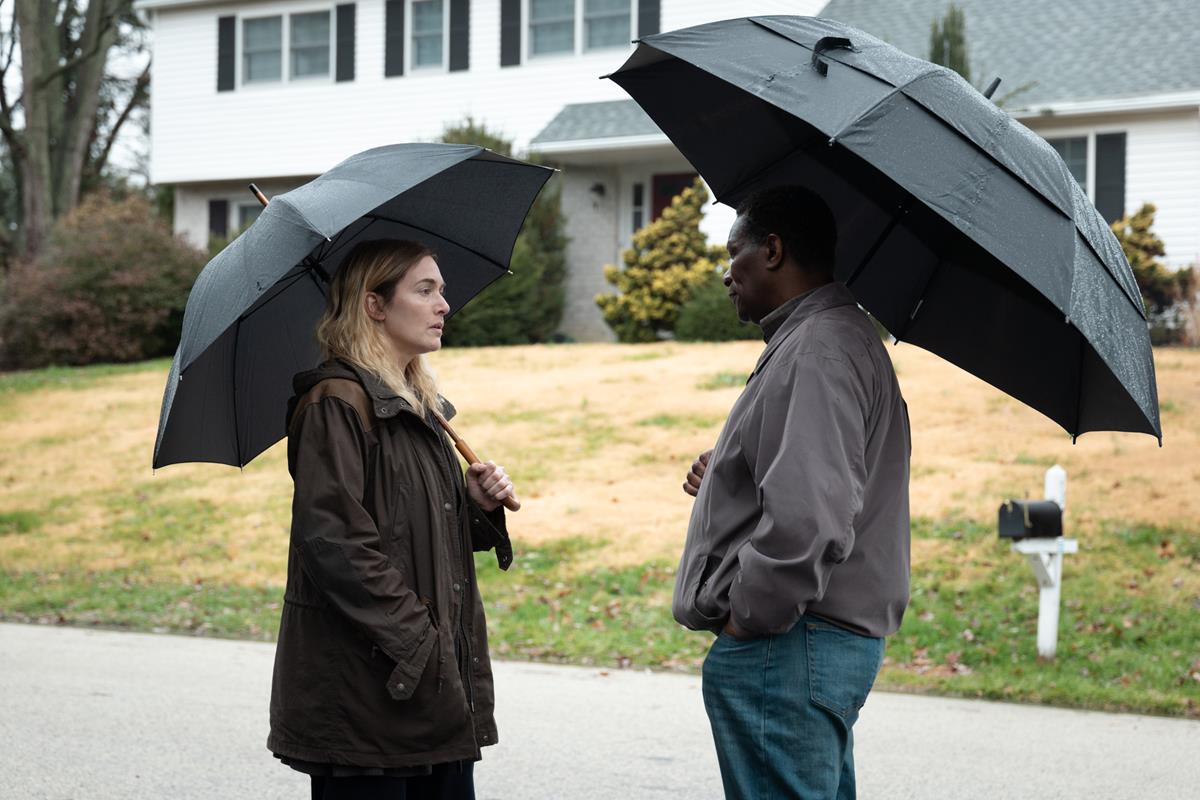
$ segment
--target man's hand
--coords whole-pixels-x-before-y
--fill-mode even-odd
[[[502,467],[489,461],[469,465],[466,475],[467,489],[470,497],[484,512],[490,512],[499,507],[504,499],[514,494],[513,483]]]
[[[700,454],[694,462],[682,486],[684,491],[689,495],[695,497],[697,495],[710,458],[713,451],[709,449]]]

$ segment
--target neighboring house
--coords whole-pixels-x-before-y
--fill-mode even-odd
[[[1200,0],[953,0],[964,13],[971,80],[982,88],[998,75],[1003,81],[994,96],[1011,115],[1053,144],[1103,216],[1111,222],[1151,201],[1158,209],[1154,228],[1165,243],[1167,263],[1178,267],[1200,262]],[[919,57],[928,57],[932,21],[944,15],[952,0],[830,0],[820,15],[853,25]]]
[[[624,63],[637,36],[748,14],[816,13],[824,0],[756,0],[734,3],[713,0],[316,0],[137,0],[135,7],[149,16],[154,38],[150,177],[155,184],[175,186],[175,230],[202,247],[211,236],[225,237],[252,221],[260,211],[245,185],[254,180],[268,196],[292,189],[356,152],[386,143],[438,139],[445,127],[471,117],[513,140],[518,153],[538,149],[564,167],[563,204],[571,239],[564,332],[577,339],[612,338],[591,298],[604,289],[602,265],[617,262],[634,229],[651,219],[695,173],[613,82],[598,79]]]

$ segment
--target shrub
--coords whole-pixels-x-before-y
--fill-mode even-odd
[[[728,341],[746,339],[760,339],[763,333],[757,325],[741,323],[722,280],[722,273],[715,269],[696,290],[692,297],[680,309],[675,326],[676,338],[683,341]]]
[[[515,243],[510,264],[513,275],[503,276],[464,307],[447,323],[443,342],[448,346],[476,346],[539,343],[551,340],[561,320],[564,306],[564,282],[566,271],[566,239],[560,206],[558,180],[553,177],[534,202]],[[511,155],[512,144],[469,117],[463,122],[444,131],[442,140],[450,143],[477,144],[505,155]]]
[[[204,254],[175,237],[144,197],[131,195],[117,201],[105,193],[94,193],[56,224],[47,244],[35,262],[16,264],[7,276],[0,312],[0,361],[8,368],[32,368],[52,364],[79,365],[97,362],[126,362],[172,354],[177,343],[187,296],[194,279],[205,263]]]
[[[660,217],[634,234],[631,248],[623,253],[624,270],[610,265],[604,268],[605,279],[617,288],[619,293],[597,295],[596,301],[606,321],[622,342],[647,342],[655,340],[674,331],[680,309],[719,267],[722,249],[708,246],[705,235],[699,228],[704,203],[708,200],[708,193],[698,178],[694,184],[676,197]]]
[[[1158,258],[1166,253],[1163,242],[1152,230],[1156,208],[1153,204],[1146,203],[1136,212],[1113,223],[1112,228],[1131,266],[1144,301],[1153,345],[1185,342],[1191,332],[1189,323],[1194,316],[1197,286],[1195,273],[1192,268],[1173,270],[1166,267]]]

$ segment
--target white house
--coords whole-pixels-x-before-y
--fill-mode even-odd
[[[607,289],[601,267],[618,261],[634,230],[654,216],[695,173],[637,105],[604,76],[625,61],[637,36],[733,16],[819,13],[864,29],[919,57],[928,54],[931,20],[944,14],[951,0],[364,0],[137,0],[154,27],[151,178],[176,187],[176,230],[199,244],[237,229],[259,212],[245,185],[254,180],[269,195],[291,189],[359,150],[390,142],[437,139],[444,127],[470,116],[512,139],[519,152],[535,152],[563,167],[563,207],[571,240],[563,332],[577,339],[611,338],[592,298]],[[1200,262],[1200,0],[955,0],[966,14],[968,47],[977,85],[999,75],[1006,110],[1054,143],[1101,212],[1112,220],[1148,201],[1159,206],[1156,226],[1174,266]],[[724,207],[710,207],[706,226],[711,238],[722,241],[732,216]]]
[[[619,86],[599,78],[623,64],[637,36],[743,14],[816,13],[824,0],[448,0],[238,0],[138,0],[136,7],[148,15],[153,31],[153,97],[151,105],[151,180],[176,187],[175,229],[197,244],[232,232],[254,218],[260,208],[245,186],[252,180],[269,196],[301,184],[353,153],[386,143],[437,139],[446,126],[471,117],[512,139],[519,153],[565,109],[573,105],[628,100]],[[662,199],[695,173],[655,128],[644,147],[623,145],[596,157],[564,154],[564,205],[571,242],[564,333],[583,340],[611,337],[591,298],[604,288],[601,266],[617,262],[638,221],[649,221]],[[610,167],[601,177],[574,164],[599,160]]]

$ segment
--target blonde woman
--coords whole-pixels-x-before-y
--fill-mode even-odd
[[[439,349],[447,307],[439,266],[431,250],[416,242],[388,240],[358,244],[334,277],[317,336],[328,360],[317,369],[296,375],[288,417],[288,463],[295,484],[286,588],[273,679],[268,747],[287,765],[311,775],[313,800],[344,798],[474,798],[472,768],[482,748],[497,742],[484,614],[476,583],[472,551],[494,549],[502,569],[512,560],[501,502],[514,491],[504,469],[490,462],[469,467],[465,476],[433,413],[453,416],[453,408],[440,396],[423,354]]]

